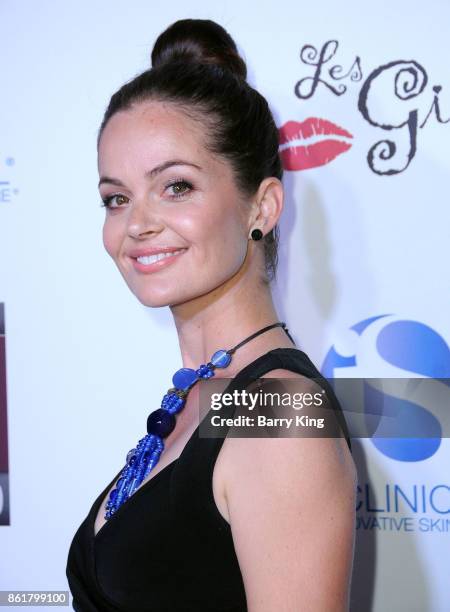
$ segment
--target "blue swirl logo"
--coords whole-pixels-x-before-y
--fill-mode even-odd
[[[421,322],[402,319],[391,314],[371,317],[357,323],[350,328],[350,336],[344,340],[343,346],[333,345],[326,355],[320,372],[327,378],[345,377],[350,378],[373,377],[398,378],[409,377],[450,378],[450,348],[442,337],[434,330]],[[427,432],[428,437],[416,438],[372,437],[371,441],[380,452],[392,459],[409,462],[425,460],[435,454],[441,443],[442,429],[438,419],[429,406],[425,407],[412,402],[385,394],[364,383],[364,408],[367,415],[374,406],[382,406],[388,410],[396,411],[401,403],[403,417],[399,419],[398,427],[402,427],[402,418],[413,419],[418,430]]]

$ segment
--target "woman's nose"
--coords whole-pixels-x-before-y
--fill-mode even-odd
[[[141,200],[135,200],[132,205],[128,216],[127,225],[127,232],[132,237],[137,237],[143,234],[150,233],[158,233],[164,228],[164,224],[162,220],[155,210],[155,206],[150,203],[152,202]]]

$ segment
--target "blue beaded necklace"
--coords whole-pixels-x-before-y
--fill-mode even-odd
[[[215,368],[227,368],[231,362],[232,356],[236,350],[257,336],[275,327],[281,326],[294,343],[284,322],[277,322],[256,332],[232,348],[227,350],[221,349],[215,352],[208,363],[200,365],[198,369],[182,368],[175,373],[172,379],[173,385],[163,397],[160,408],[149,414],[147,421],[147,434],[138,443],[136,447],[128,452],[125,465],[115,487],[111,492],[106,507],[105,520],[108,520],[127,499],[134,493],[141,483],[158,462],[164,447],[163,438],[167,437],[173,430],[176,424],[175,414],[181,411],[185,404],[187,396],[192,387],[201,379],[207,379],[213,376]]]

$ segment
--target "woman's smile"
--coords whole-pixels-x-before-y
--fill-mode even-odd
[[[183,248],[175,251],[165,252],[164,251],[150,255],[143,255],[136,258],[134,257],[129,257],[132,261],[134,269],[141,273],[153,273],[165,268],[173,263],[177,260],[186,252],[187,248]]]

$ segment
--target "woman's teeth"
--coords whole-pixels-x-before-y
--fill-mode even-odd
[[[137,258],[137,261],[142,264],[147,265],[155,263],[160,260],[170,256],[175,255],[184,251],[186,249],[182,249],[173,252],[165,253],[161,253],[149,256],[142,256]]]

